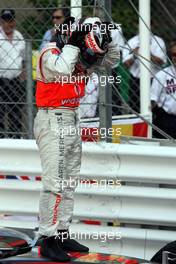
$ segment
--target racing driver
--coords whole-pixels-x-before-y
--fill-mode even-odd
[[[71,18],[63,23],[66,25],[76,23],[76,30],[68,32],[57,32],[54,42],[49,43],[41,52],[39,57],[37,69],[36,103],[38,111],[34,121],[34,134],[39,150],[43,174],[42,179],[43,189],[40,196],[40,202],[39,215],[40,219],[39,228],[39,238],[37,243],[40,247],[41,255],[57,261],[70,261],[69,252],[73,251],[86,252],[90,250],[85,246],[72,239],[69,233],[69,228],[72,218],[74,201],[73,197],[75,188],[78,183],[81,163],[81,140],[79,130],[79,123],[78,110],[80,98],[84,96],[85,85],[86,85],[84,78],[77,78],[74,82],[69,79],[72,75],[81,76],[85,75],[87,68],[91,68],[96,64],[106,63],[112,66],[117,59],[118,55],[117,43],[114,43],[109,30],[102,33],[100,29],[101,19],[94,17],[92,18],[83,18],[76,22]],[[77,26],[81,24],[81,31]],[[70,184],[73,180],[77,184]]]

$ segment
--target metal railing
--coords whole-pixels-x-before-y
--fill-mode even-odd
[[[113,144],[100,142],[98,143],[83,143],[83,151],[81,171],[80,176],[81,180],[93,180],[94,184],[85,183],[87,184],[78,185],[75,195],[75,202],[73,223],[71,227],[74,232],[98,232],[100,236],[102,232],[113,232],[114,235],[117,232],[121,234],[120,239],[112,239],[110,244],[108,239],[103,245],[101,242],[99,237],[98,242],[93,239],[85,240],[92,250],[99,252],[103,252],[123,254],[147,259],[151,258],[154,253],[165,244],[173,240],[176,234],[174,230],[176,214],[174,209],[176,200],[175,188],[176,180],[175,174],[176,168],[175,164],[176,154],[176,150],[174,147],[143,145]],[[5,218],[1,220],[1,226],[6,226],[33,229],[38,226],[37,217],[38,213],[39,193],[41,186],[41,181],[35,181],[34,177],[42,174],[38,150],[34,140],[5,140],[0,140],[0,157],[1,161],[0,168],[1,174],[10,175],[26,175],[31,176],[31,180],[22,181],[18,180],[0,180],[0,213],[9,215],[20,216],[24,216],[28,218],[11,219]],[[82,223],[85,219],[101,221],[102,225],[98,226],[89,226]],[[118,226],[108,226],[109,223],[118,222]],[[28,217],[36,217],[33,221]]]

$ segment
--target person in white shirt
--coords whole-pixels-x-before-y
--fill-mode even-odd
[[[46,45],[48,43],[51,41],[52,37],[54,37],[55,33],[55,29],[54,26],[57,25],[57,26],[62,24],[65,19],[66,18],[70,16],[70,9],[66,8],[60,8],[53,10],[52,14],[52,18],[53,28],[47,30],[44,35],[42,41],[42,43],[40,45],[39,50],[42,50]]]
[[[123,50],[123,61],[124,65],[128,68],[130,74],[129,95],[129,104],[132,108],[134,110],[139,113],[140,111],[140,56],[139,52],[140,44],[139,35],[136,35],[128,41]],[[151,63],[151,79],[157,73],[166,62],[166,47],[164,42],[163,39],[155,35],[151,35],[150,40]]]
[[[120,53],[120,60],[118,60],[118,64],[122,59],[122,55],[123,49],[125,45],[125,43],[122,29],[119,25],[115,23],[118,27],[118,31],[117,29],[114,33],[114,37],[116,40],[116,44],[117,42],[119,47]],[[121,106],[122,104],[121,100],[118,95],[116,90],[117,88],[119,91],[119,83],[114,82],[112,89],[112,104],[116,106],[118,105]],[[115,78],[119,78],[117,77],[121,75],[119,73],[120,69],[121,65],[120,64],[119,68],[117,64],[116,67],[114,67],[112,74],[114,77]],[[122,108],[112,107],[112,115],[118,115],[122,114]],[[115,90],[114,85],[116,88]]]
[[[116,25],[118,29],[113,31],[112,33],[112,37],[116,40],[116,44],[117,42],[119,47],[120,52],[122,52],[125,45],[125,43],[122,29],[120,25],[116,23],[114,24]]]
[[[15,29],[16,25],[15,18],[15,11],[11,9],[4,9],[1,13],[0,39],[0,100],[2,103],[0,106],[0,138],[5,136],[10,137],[21,137],[22,121],[22,113],[23,109],[19,103],[24,102],[25,98],[25,88],[23,87],[23,83],[25,79],[24,69],[25,49],[25,42],[23,37],[21,33]]]
[[[170,48],[170,52],[172,63],[173,64],[160,71],[156,74],[153,80],[151,88],[151,103],[153,115],[153,123],[158,127],[169,135],[173,138],[176,139],[176,40],[171,42]],[[165,138],[161,134],[154,130],[153,133],[153,137],[158,138]]]
[[[97,108],[97,104],[99,92],[99,85],[98,76],[96,73],[92,73],[90,76],[90,77],[86,86],[85,93],[84,97],[80,99],[80,105],[79,110],[80,118],[91,118],[96,116]]]

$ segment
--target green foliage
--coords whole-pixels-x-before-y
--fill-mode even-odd
[[[124,36],[128,39],[132,37],[137,33],[138,27],[138,16],[135,12],[131,5],[130,5],[129,1],[125,0],[112,0],[112,16],[113,20],[119,24],[121,24],[123,30]],[[134,5],[138,8],[138,0],[133,0]]]
[[[33,48],[37,50],[39,46],[43,37],[43,35],[48,29],[52,27],[51,20],[51,16],[52,12],[58,5],[58,0],[42,0],[38,1],[34,0],[28,0],[29,3],[33,5],[34,9],[34,14],[31,14],[27,16],[24,16],[24,19],[19,26],[19,28],[25,37],[29,39],[33,38]]]
[[[37,0],[39,1],[33,0],[28,0],[28,3],[34,8],[33,11],[26,14],[18,27],[25,37],[29,39],[33,38],[33,48],[38,48],[44,33],[50,28],[52,27],[51,20],[51,14],[54,8],[58,7],[65,6],[69,7],[70,3],[70,0]],[[138,23],[138,17],[130,4],[128,0],[112,0],[112,17],[114,21],[122,25],[122,27],[125,37],[128,39],[135,35],[137,33]],[[92,16],[94,7],[94,1],[87,0],[83,0],[83,16]],[[138,7],[138,0],[132,0],[136,7]]]

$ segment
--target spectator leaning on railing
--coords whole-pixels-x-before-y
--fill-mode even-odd
[[[0,39],[0,103],[0,127],[1,131],[0,136],[4,138],[4,132],[8,132],[6,134],[7,137],[20,137],[22,118],[22,110],[21,105],[17,105],[21,101],[25,94],[25,89],[22,84],[25,78],[24,67],[25,43],[22,34],[16,30],[15,11],[11,9],[4,9],[1,13]]]
[[[139,35],[136,35],[128,41],[123,50],[123,62],[128,69],[129,69],[130,75],[129,100],[129,104],[135,111],[140,112],[140,88],[139,90],[140,82],[140,55],[139,51],[140,45]],[[166,61],[166,47],[164,41],[159,37],[155,35],[151,35],[150,37],[150,41],[151,63],[151,71],[154,75],[155,74],[160,70],[162,65],[167,62]],[[151,74],[151,78],[153,77]]]

